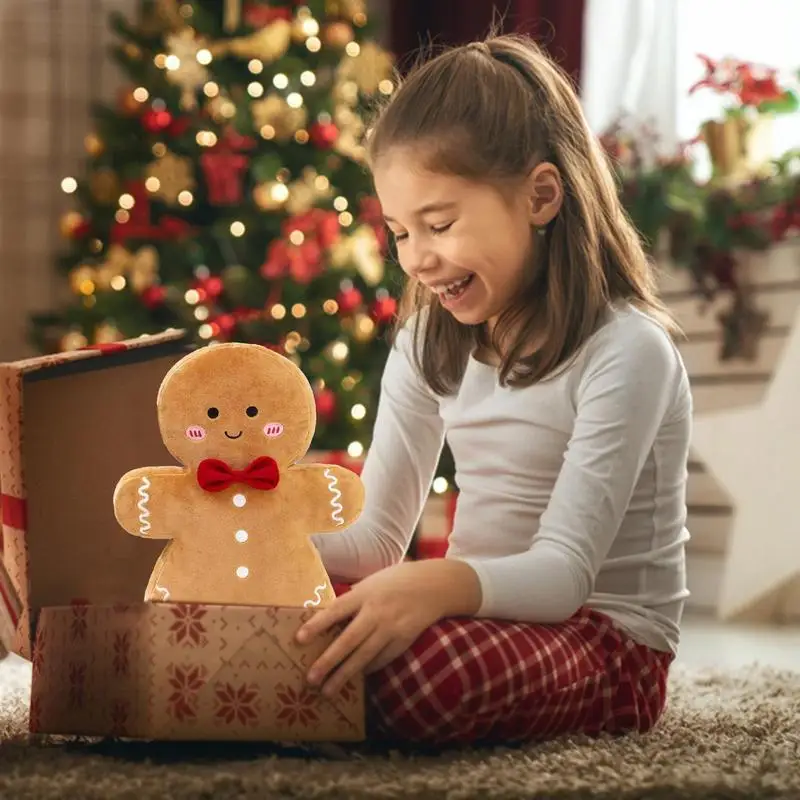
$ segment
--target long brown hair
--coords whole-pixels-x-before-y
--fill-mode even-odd
[[[505,188],[525,179],[535,165],[548,160],[559,169],[565,193],[561,210],[536,242],[530,279],[513,306],[503,313],[493,331],[491,344],[501,357],[500,378],[503,385],[524,386],[542,380],[567,364],[598,326],[611,301],[624,299],[657,319],[673,334],[679,330],[656,294],[656,282],[642,244],[621,203],[608,159],[588,125],[569,79],[529,37],[511,34],[490,36],[484,41],[452,48],[414,66],[373,121],[367,142],[369,162],[373,164],[392,147],[410,145],[424,158],[427,169]],[[402,298],[395,333],[415,315],[414,336],[418,368],[433,391],[441,395],[453,392],[461,381],[470,351],[483,342],[484,326],[465,326],[439,305],[434,292],[409,277]]]

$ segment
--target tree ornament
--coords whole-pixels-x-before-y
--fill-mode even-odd
[[[166,70],[166,77],[168,81],[182,90],[181,99],[181,107],[187,109],[194,109],[197,105],[197,93],[208,81],[210,76],[207,67],[198,61],[197,55],[200,50],[209,48],[204,38],[196,37],[195,31],[191,28],[185,27],[179,31],[166,37],[166,43],[171,55],[177,57],[178,61],[176,66],[172,69],[168,63]]]
[[[330,389],[326,387],[315,392],[315,403],[317,414],[321,421],[325,423],[330,423],[335,416],[337,405],[337,398],[334,392]]]
[[[147,166],[146,173],[150,185],[154,187],[157,180],[157,188],[151,189],[151,193],[160,198],[170,205],[177,206],[179,195],[185,191],[191,191],[196,187],[196,183],[191,159],[179,156],[169,151],[163,156],[153,161]]]
[[[315,122],[310,126],[309,131],[310,140],[314,146],[320,149],[330,149],[335,145],[339,134],[338,128],[331,122]]]
[[[107,206],[114,205],[117,201],[121,193],[119,177],[113,169],[108,167],[103,167],[91,172],[89,179],[89,186],[92,197],[98,204]]]
[[[385,324],[391,321],[397,312],[397,303],[394,297],[386,296],[377,298],[373,304],[370,313],[375,322],[379,324]]]
[[[108,344],[122,340],[123,337],[118,328],[110,320],[102,323],[95,329],[94,336],[94,344]]]
[[[105,146],[103,141],[95,132],[89,132],[84,139],[84,147],[87,154],[92,157],[98,157],[104,152]]]
[[[117,96],[119,111],[126,116],[134,116],[139,114],[142,110],[142,104],[134,95],[135,87],[131,86],[127,86],[120,89]]]
[[[67,352],[81,349],[88,345],[88,341],[86,337],[80,329],[73,329],[64,335],[60,340],[59,347],[62,352]]]
[[[285,55],[291,43],[292,24],[284,19],[275,19],[272,23],[248,36],[233,38],[216,42],[209,48],[215,57],[227,55],[232,55],[244,59],[257,59],[267,64],[272,63]]]
[[[327,24],[323,29],[322,34],[323,41],[327,46],[337,49],[344,49],[350,42],[354,40],[355,36],[352,26],[345,22],[340,21]]]
[[[153,310],[163,305],[167,296],[167,292],[165,287],[159,284],[154,284],[147,287],[141,292],[140,297],[143,304],[149,309]]]
[[[337,296],[336,300],[339,308],[339,312],[344,315],[349,315],[358,310],[361,306],[363,301],[363,297],[360,291],[353,286],[340,292]]]
[[[87,236],[91,228],[90,223],[80,212],[74,211],[69,211],[62,216],[60,222],[60,232],[62,237],[68,240],[78,240]]]
[[[362,93],[369,95],[375,94],[381,81],[392,78],[393,60],[390,54],[373,42],[367,42],[360,46],[358,56],[345,56],[340,63],[338,70],[340,78],[354,81]]]
[[[367,284],[371,286],[376,286],[383,280],[385,269],[385,263],[378,240],[372,227],[366,223],[358,226],[352,234],[341,237],[333,246],[331,250],[331,265],[339,269],[355,268]]]
[[[186,24],[184,19],[180,12],[178,0],[156,0],[156,15],[163,28],[174,31],[184,28]]]
[[[274,211],[284,207],[289,196],[289,190],[285,183],[277,181],[264,181],[253,188],[253,198],[255,203],[261,210],[268,211]]]
[[[261,2],[257,0],[254,2],[246,2],[243,13],[245,24],[249,27],[255,29],[260,29],[269,25],[277,19],[281,19],[290,22],[292,18],[292,12],[291,8],[285,6],[274,8],[267,2]]]
[[[366,5],[365,0],[325,0],[325,6],[326,16],[333,17],[340,17],[348,19],[352,21],[359,16],[366,16]]]
[[[153,246],[145,246],[133,253],[120,244],[114,244],[109,249],[102,265],[115,275],[125,275],[132,289],[138,294],[153,285],[158,275],[159,261],[158,251]]]
[[[363,313],[359,313],[355,315],[353,330],[353,336],[356,341],[363,343],[369,342],[374,338],[377,328],[375,322],[369,315]]]
[[[305,167],[301,178],[289,184],[289,197],[285,205],[287,211],[294,216],[307,212],[317,205],[320,201],[328,199],[333,196],[333,189],[328,178],[319,174],[314,167]]]
[[[275,139],[281,142],[285,142],[293,137],[297,131],[305,126],[307,119],[307,111],[305,107],[292,108],[283,97],[273,92],[261,100],[256,101],[251,104],[251,112],[255,130],[260,131],[264,138]]]
[[[140,60],[143,54],[141,48],[134,43],[128,41],[123,47],[123,51],[126,56],[130,59],[136,61]]]
[[[173,122],[172,114],[167,109],[160,109],[150,108],[143,113],[140,118],[140,123],[145,130],[152,134],[160,134],[169,129]]]

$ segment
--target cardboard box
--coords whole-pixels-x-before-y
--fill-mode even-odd
[[[312,612],[306,609],[141,602],[152,568],[166,543],[126,535],[114,518],[112,499],[115,484],[127,470],[140,466],[175,463],[161,441],[156,414],[156,395],[165,373],[189,349],[182,332],[174,331],[120,343],[0,365],[0,490],[2,494],[2,566],[8,591],[0,591],[3,644],[33,662],[30,727],[33,733],[167,739],[306,741],[361,741],[365,735],[363,680],[354,681],[330,702],[304,685],[305,670],[335,635],[302,649],[294,643],[294,632]]]

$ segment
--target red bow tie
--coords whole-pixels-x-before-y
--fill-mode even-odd
[[[279,484],[279,471],[277,463],[272,457],[264,456],[254,459],[244,470],[235,470],[222,460],[216,459],[205,459],[198,465],[197,476],[198,483],[205,491],[216,492],[221,491],[236,483],[244,483],[255,489],[264,490],[272,490]]]

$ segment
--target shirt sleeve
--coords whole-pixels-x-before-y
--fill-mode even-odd
[[[335,579],[357,580],[401,561],[405,555],[429,494],[431,485],[444,443],[444,426],[436,397],[424,383],[413,360],[413,332],[406,326],[399,333],[387,359],[383,375],[372,439],[361,474],[365,492],[365,504],[362,514],[354,524],[341,533],[319,534],[312,537],[328,573]]]
[[[597,575],[618,532],[635,487],[660,426],[670,408],[683,375],[683,364],[667,333],[653,323],[642,327],[640,319],[633,336],[624,336],[621,331],[599,331],[578,375],[574,392],[576,411],[574,427],[554,489],[528,552],[492,559],[464,559],[477,573],[483,593],[479,616],[543,623],[561,622],[574,614],[589,598]]]

